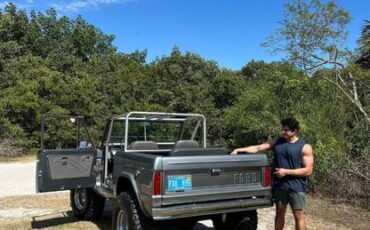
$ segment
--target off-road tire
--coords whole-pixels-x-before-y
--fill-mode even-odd
[[[193,228],[197,222],[197,220],[193,218],[187,218],[185,219],[181,219],[174,221],[174,225],[176,230],[189,230],[193,229]]]
[[[70,203],[72,210],[74,216],[79,219],[84,220],[96,220],[100,218],[104,209],[105,202],[105,198],[97,194],[93,189],[89,188],[83,188],[79,189],[74,189],[70,191]],[[82,201],[81,197],[79,198],[79,194],[83,194],[84,192],[84,200]]]
[[[235,213],[230,213],[226,214],[218,215],[212,218],[215,230],[255,230],[257,229],[258,219],[257,211],[256,210],[252,210],[250,211],[241,212]]]
[[[143,214],[138,203],[134,193],[130,191],[126,191],[121,193],[116,199],[113,211],[113,221],[112,226],[113,226],[112,230],[126,229],[121,226],[122,222],[120,224],[120,219],[125,218],[124,222],[128,224],[127,225],[128,230],[150,230],[154,229],[154,221]]]

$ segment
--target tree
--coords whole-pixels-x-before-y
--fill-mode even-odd
[[[170,111],[183,112],[198,112],[203,113],[208,117],[210,117],[214,110],[213,99],[211,92],[212,83],[215,79],[218,72],[218,68],[215,62],[211,61],[207,61],[198,55],[190,52],[182,54],[176,46],[172,51],[169,57],[164,57],[152,63],[149,68],[149,88],[151,91],[151,96],[150,103],[158,104],[166,108]]]
[[[370,22],[369,20],[365,20],[361,35],[358,41],[359,45],[359,50],[360,56],[357,61],[361,66],[365,68],[370,69]]]
[[[271,48],[273,52],[285,52],[289,60],[307,72],[312,73],[320,68],[325,68],[332,67],[334,71],[333,76],[322,76],[340,90],[356,107],[362,114],[365,118],[365,123],[370,126],[370,117],[364,101],[359,96],[357,85],[357,78],[349,71],[346,68],[347,61],[350,57],[348,50],[341,48],[346,40],[347,31],[344,27],[350,22],[350,16],[348,11],[338,6],[334,1],[329,1],[325,4],[319,0],[304,1],[302,0],[291,0],[285,6],[285,13],[281,28],[277,29],[274,35],[270,36],[263,45]]]
[[[282,118],[294,115],[304,124],[306,122],[301,117],[312,111],[306,110],[308,76],[299,69],[288,63],[267,63],[259,61],[252,61],[242,68],[242,73],[247,76],[247,81],[237,101],[225,110],[225,122],[224,126],[227,136],[225,138],[230,146],[241,146],[254,144],[274,137],[278,134],[279,120]]]
[[[231,106],[235,103],[244,90],[246,83],[243,75],[237,74],[233,71],[225,69],[221,69],[213,82],[211,89],[211,95],[213,96],[214,100],[215,107],[220,110],[222,110]]]
[[[66,16],[58,17],[56,11],[51,8],[44,13],[32,11],[29,18],[27,13],[23,10],[19,10],[10,2],[0,14],[0,138],[15,139],[24,147],[36,146],[38,139],[40,114],[45,113],[82,115],[88,118],[97,118],[98,127],[102,127],[101,117],[107,118],[102,112],[106,105],[104,92],[99,88],[103,82],[102,77],[98,75],[100,66],[94,65],[96,60],[105,60],[109,62],[108,58],[116,54],[116,48],[111,44],[115,36],[105,34],[99,29],[85,21],[82,17],[72,20]],[[61,130],[59,138],[71,136],[72,132],[71,128],[60,126],[57,130]],[[126,72],[135,73],[131,64]],[[114,73],[117,77],[126,73],[120,71]],[[116,69],[120,69],[121,65],[115,63]],[[142,58],[143,55],[136,54],[137,58]],[[114,87],[109,90],[105,90],[110,92]]]

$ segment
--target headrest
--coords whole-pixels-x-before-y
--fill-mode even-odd
[[[157,150],[158,148],[158,144],[152,141],[134,141],[136,142],[132,142],[128,147],[129,150]]]
[[[173,148],[174,150],[177,149],[195,149],[200,148],[200,146],[198,142],[193,140],[180,140],[176,142]]]

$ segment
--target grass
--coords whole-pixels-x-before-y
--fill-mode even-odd
[[[36,160],[37,156],[37,154],[36,152],[33,152],[19,156],[11,157],[0,157],[0,163],[20,162],[28,162]]]
[[[80,229],[111,229],[111,212],[104,212],[102,219],[97,222],[81,221],[73,217],[69,204],[69,193],[50,193],[48,194],[25,196],[14,196],[0,199],[0,206],[2,211],[0,211],[0,229]],[[3,212],[10,214],[5,217]]]
[[[100,229],[111,229],[111,213],[112,205],[108,204],[103,215],[102,219],[96,222],[80,221],[73,217],[69,204],[69,192],[55,193],[41,194],[29,196],[17,196],[0,198],[0,229]],[[366,210],[344,204],[336,204],[321,197],[314,197],[310,196],[308,202],[308,208],[306,211],[308,229],[369,229],[370,223],[370,213]],[[274,208],[266,209],[260,210],[259,215],[260,222],[263,223],[262,229],[273,229]],[[294,229],[294,220],[290,212],[287,214],[286,229]],[[203,229],[213,229],[205,227]]]
[[[350,229],[359,230],[370,229],[370,211],[358,206],[354,206],[344,203],[339,203],[335,200],[329,200],[328,198],[321,196],[312,196],[308,203],[308,207],[305,214],[309,217],[315,217],[311,220],[319,227],[313,229]]]

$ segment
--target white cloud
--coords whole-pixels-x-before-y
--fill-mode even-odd
[[[60,2],[51,4],[49,5],[59,11],[61,11],[67,13],[76,13],[81,11],[85,9],[94,8],[96,9],[100,7],[99,6],[103,5],[116,4],[129,2],[134,0],[77,0],[79,1],[74,1]]]
[[[4,9],[4,8],[9,2],[13,2],[17,7],[19,9],[36,9],[40,10],[52,7],[63,14],[78,13],[85,10],[92,9],[100,9],[98,8],[104,5],[120,4],[138,1],[139,0],[50,0],[46,1],[24,0],[0,0],[0,9]]]
[[[11,1],[4,1],[0,2],[0,8],[4,9],[3,8]]]
[[[34,3],[34,1],[32,0],[15,1],[8,0],[10,1],[4,1],[0,2],[0,8],[2,9],[6,8],[4,7],[11,2],[15,4],[18,9],[25,9],[33,7]]]

